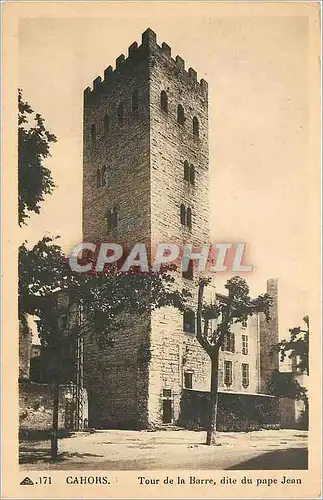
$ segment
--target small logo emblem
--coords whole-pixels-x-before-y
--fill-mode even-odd
[[[29,477],[25,477],[21,482],[20,485],[34,485],[34,483]]]

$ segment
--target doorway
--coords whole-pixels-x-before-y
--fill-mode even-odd
[[[164,399],[163,402],[163,423],[172,423],[172,400],[170,399]]]

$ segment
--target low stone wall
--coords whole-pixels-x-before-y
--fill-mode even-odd
[[[219,395],[218,410],[217,429],[220,431],[247,431],[256,430],[262,428],[276,428],[280,426],[279,398],[263,395],[226,393],[222,391]],[[208,392],[190,390],[184,389],[182,394],[181,407],[181,413],[178,423],[188,428],[197,428],[206,429],[208,425],[208,420],[210,400],[210,393]]]
[[[50,430],[52,426],[53,408],[53,390],[51,384],[41,384],[27,381],[19,383],[19,423],[20,431],[45,431]],[[59,430],[74,430],[74,421],[76,406],[71,397],[73,386],[69,385],[60,385],[59,410]],[[87,393],[83,389],[83,398],[84,402],[82,420],[87,426],[88,412]]]

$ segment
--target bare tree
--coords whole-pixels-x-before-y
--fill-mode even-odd
[[[202,347],[209,356],[211,361],[211,382],[209,423],[207,431],[206,445],[212,445],[216,444],[216,431],[218,400],[219,355],[220,348],[221,348],[227,335],[231,333],[230,328],[235,323],[240,323],[244,329],[247,325],[248,318],[259,313],[264,313],[268,322],[270,307],[272,304],[272,300],[269,294],[264,294],[252,299],[249,294],[249,287],[245,280],[239,276],[235,276],[227,281],[225,287],[228,291],[227,295],[219,294],[215,294],[215,303],[208,305],[203,303],[204,288],[208,283],[208,279],[201,279],[199,283],[197,314],[197,339]],[[216,320],[216,326],[214,330],[210,328],[211,320]]]

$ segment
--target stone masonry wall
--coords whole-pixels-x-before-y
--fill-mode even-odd
[[[23,382],[19,384],[19,426],[21,431],[48,430],[52,429],[53,409],[53,390],[51,384],[42,384],[31,382]],[[70,425],[71,420],[69,413],[75,411],[69,398],[72,393],[72,389],[70,385],[60,385],[59,412],[59,429],[71,430]],[[83,421],[88,420],[87,405],[87,392],[84,390],[83,398],[85,402],[83,409]]]
[[[93,427],[110,428],[108,427],[139,428],[147,426],[147,409],[148,387],[147,360],[145,356],[148,341],[150,325],[150,318],[132,316],[127,322],[130,325],[112,334],[113,346],[107,347],[101,346],[96,339],[91,337],[90,331],[84,347],[84,384],[88,391],[89,399],[89,425]]]
[[[156,37],[151,33],[150,85],[151,163],[151,228],[153,245],[162,242],[183,244],[192,243],[196,246],[209,242],[208,143],[208,95],[206,82],[198,83],[195,71],[191,69],[187,72],[184,67],[184,62],[178,55],[174,60],[171,56],[171,48],[164,42],[160,47],[156,42]],[[192,334],[184,334],[182,314],[168,307],[167,310],[156,311],[153,318],[151,343],[152,355],[149,376],[149,420],[160,424],[162,420],[163,390],[170,389],[173,403],[173,421],[178,420],[184,373],[186,365],[194,369],[194,387],[204,387],[209,384],[210,363],[208,357]],[[180,288],[185,287],[192,292],[191,308],[196,310],[196,301],[197,281],[182,279],[180,270],[175,284]],[[182,226],[180,219],[180,204],[192,209],[192,229]],[[195,181],[194,186],[184,179],[184,160],[195,167]],[[186,120],[182,126],[177,120],[177,108],[179,104],[183,106]],[[166,92],[168,99],[168,112],[161,109],[161,91]],[[199,119],[199,138],[193,135],[193,116]]]
[[[83,239],[90,242],[111,241],[120,243],[130,248],[137,242],[149,244],[151,239],[150,207],[150,153],[149,100],[149,39],[143,33],[142,44],[139,48],[135,42],[129,47],[127,59],[122,54],[117,58],[115,71],[110,65],[105,71],[103,81],[98,77],[93,83],[93,90],[87,89],[84,95]],[[103,348],[87,336],[84,349],[85,363],[84,375],[86,387],[89,391],[89,405],[90,425],[103,427],[118,426],[132,427],[147,425],[148,378],[146,364],[141,362],[141,353],[145,350],[148,343],[150,324],[150,318],[130,317],[129,326],[115,333],[116,342],[113,348]],[[115,208],[118,210],[118,227],[107,232],[106,217],[107,210]],[[107,168],[106,186],[97,187],[97,169]],[[124,107],[123,124],[118,119],[118,107],[121,102]],[[104,117],[107,113],[110,118],[109,131],[104,130]],[[138,96],[138,109],[133,110],[132,99],[136,91]],[[96,125],[96,141],[91,141],[91,128]]]

